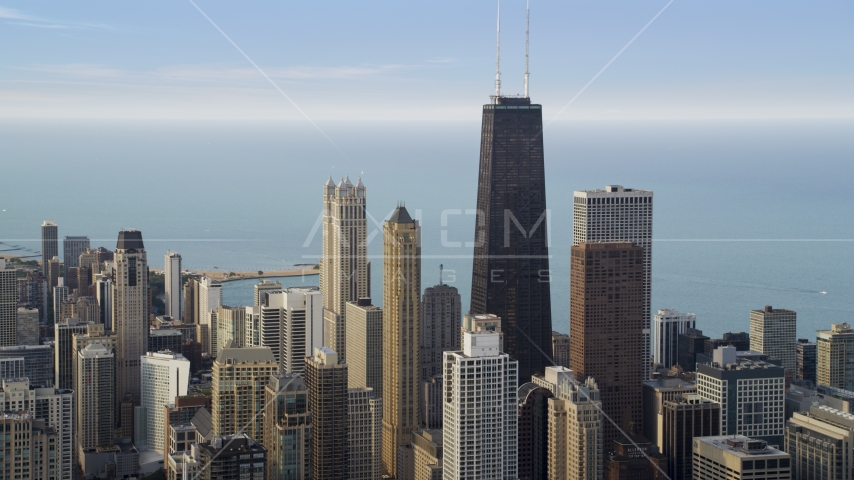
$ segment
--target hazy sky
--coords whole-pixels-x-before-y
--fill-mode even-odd
[[[188,0],[133,2],[101,1],[0,1],[0,118],[75,118],[284,119],[304,121],[302,116]],[[478,120],[481,111],[471,105],[486,102],[493,88],[495,63],[495,1],[248,2],[196,0],[199,7],[311,118],[319,122],[338,120]],[[708,118],[854,118],[854,1],[795,1],[675,0],[558,119]],[[553,118],[670,0],[623,1],[531,1],[531,97],[546,106],[546,120]],[[502,1],[502,77],[505,93],[521,93],[524,68],[525,0]]]

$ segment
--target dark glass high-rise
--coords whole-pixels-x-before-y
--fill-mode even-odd
[[[493,102],[483,106],[482,130],[471,304],[471,314],[491,313],[501,317],[505,352],[519,361],[519,378],[528,381],[533,373],[542,373],[545,367],[552,364],[548,358],[551,347],[552,322],[551,318],[548,233],[542,133],[542,106],[531,103],[529,98],[493,96]]]

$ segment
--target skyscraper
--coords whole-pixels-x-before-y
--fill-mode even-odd
[[[117,346],[115,354],[115,365],[116,371],[115,384],[116,404],[121,403],[128,394],[132,402],[138,404],[140,396],[140,367],[141,357],[145,355],[148,343],[149,310],[148,273],[147,258],[141,232],[134,230],[122,230],[119,235],[112,265],[113,289],[112,296],[113,316],[113,330],[117,336]],[[121,427],[127,432],[127,425]]]
[[[273,374],[265,389],[264,431],[263,445],[268,449],[268,462],[267,479],[278,479],[310,480],[311,476],[311,458],[312,420],[309,408],[309,393],[304,379],[300,374],[290,373]]]
[[[575,191],[574,199],[573,243],[619,241],[630,242],[642,247],[644,251],[642,300],[643,304],[642,317],[642,352],[641,356],[643,381],[650,378],[650,341],[651,295],[652,239],[653,213],[653,191],[625,188],[619,185],[609,185],[602,190]],[[611,441],[607,440],[606,447],[610,449]]]
[[[198,293],[197,297],[198,307],[197,312],[199,324],[207,326],[208,330],[208,343],[212,357],[216,357],[217,335],[217,326],[215,322],[215,316],[210,313],[222,304],[222,284],[203,276],[198,282]]]
[[[443,438],[443,474],[445,479],[494,479],[511,480],[517,478],[518,425],[517,400],[518,362],[500,350],[500,334],[495,332],[464,332],[461,351],[448,351],[443,354],[445,391],[448,399],[444,403]]]
[[[426,288],[422,297],[420,325],[420,365],[422,382],[428,381],[434,376],[442,373],[442,352],[447,351],[456,351],[460,349],[460,342],[462,313],[460,296],[457,289],[441,282],[437,285]]]
[[[797,371],[794,379],[811,381],[814,385],[817,383],[817,344],[806,339],[798,339],[796,347],[796,355]]]
[[[320,280],[324,306],[324,344],[337,352],[342,361],[346,361],[346,346],[345,333],[346,329],[345,308],[347,302],[370,296],[367,257],[367,235],[366,190],[360,178],[354,186],[347,177],[341,180],[336,187],[330,177],[324,186],[323,242]]]
[[[323,345],[323,319],[322,296],[318,287],[290,287],[283,290],[268,290],[261,295],[260,344],[270,348],[282,371],[286,373],[303,373],[305,366],[305,357],[311,356],[314,349]]]
[[[66,236],[63,241],[63,262],[66,269],[71,268],[75,268],[79,266],[79,256],[90,248],[90,239],[86,236]]]
[[[546,478],[548,470],[548,427],[549,423],[548,410],[548,399],[555,397],[551,390],[543,386],[530,382],[520,385],[518,391],[518,479],[523,480],[530,480]]]
[[[240,432],[248,434],[253,439],[264,440],[263,417],[257,414],[265,405],[265,388],[272,374],[278,373],[278,365],[268,347],[237,347],[229,343],[222,350],[213,364],[212,373],[212,426],[214,435],[228,435]]]
[[[102,344],[90,344],[78,353],[76,360],[77,372],[75,390],[77,400],[76,405],[76,435],[75,440],[77,457],[80,462],[84,454],[92,451],[99,446],[112,443],[115,421],[116,403],[114,391],[115,376],[115,355]]]
[[[338,480],[348,478],[349,460],[349,421],[348,414],[349,396],[347,386],[347,363],[339,363],[337,355],[334,351],[326,347],[316,348],[313,355],[305,358],[305,379],[309,394],[309,407],[313,424],[313,429],[311,461],[312,476],[313,480]]]
[[[47,277],[48,275],[48,261],[59,254],[58,247],[58,229],[56,223],[50,220],[45,220],[41,226],[41,250],[43,274]]]
[[[563,479],[570,480],[597,480],[602,478],[603,462],[601,401],[599,399],[599,390],[594,378],[588,378],[584,383],[577,383],[573,381],[563,382],[556,388],[558,396],[548,399],[548,474],[546,478],[553,480]]]
[[[348,376],[348,383],[350,388],[357,388],[361,387],[372,388],[375,396],[381,399],[383,391],[382,387],[383,377],[382,373],[383,363],[383,310],[373,305],[370,298],[360,298],[357,302],[347,302],[347,326]]]
[[[146,425],[146,444],[161,452],[165,447],[163,434],[166,422],[164,406],[173,403],[176,397],[187,395],[190,373],[190,362],[179,353],[165,352],[156,353],[149,352],[142,358],[141,369],[142,384],[141,389],[141,406],[145,409]]]
[[[470,314],[494,314],[502,318],[505,350],[513,358],[519,360],[520,378],[528,379],[551,363],[542,352],[550,352],[552,330],[550,292],[548,217],[544,173],[542,105],[532,104],[527,94],[522,98],[501,96],[498,88],[490,103],[483,106],[482,133],[479,171]]]
[[[282,290],[281,282],[277,281],[264,280],[254,285],[253,291],[253,295],[254,301],[253,306],[257,307],[260,306],[265,292],[273,292],[278,290]]]
[[[568,368],[569,364],[570,350],[570,336],[567,334],[556,332],[552,332],[552,358],[556,366],[562,366]]]
[[[90,323],[81,321],[74,319],[68,319],[54,324],[54,365],[55,379],[54,384],[57,388],[66,389],[74,389],[73,373],[77,360],[72,350],[73,334],[85,334]]]
[[[384,248],[384,264],[383,268],[384,286],[383,294],[385,319],[383,325],[383,464],[386,471],[394,476],[398,470],[397,447],[411,445],[411,435],[419,425],[419,326],[421,258],[420,227],[418,221],[412,219],[404,206],[399,206],[384,226],[383,234]]]
[[[188,324],[193,324],[197,323],[196,308],[197,300],[194,292],[198,289],[196,280],[192,278],[189,278],[183,287],[183,296],[184,300],[183,303],[183,323]]]
[[[659,451],[668,458],[670,478],[688,479],[692,478],[692,442],[695,437],[714,436],[720,435],[720,405],[695,394],[685,394],[674,400],[665,401],[662,407],[664,421],[662,434],[663,440]]]
[[[786,451],[791,455],[793,478],[802,479],[840,479],[851,480],[854,476],[854,415],[826,406],[812,406],[808,412],[796,412],[786,425]]]
[[[638,360],[642,355],[644,249],[629,242],[606,242],[602,243],[582,243],[571,248],[571,346],[570,367],[578,378],[594,377],[598,385],[603,410],[619,427],[628,432],[631,423],[642,432],[642,366]],[[607,449],[623,436],[614,424],[606,422],[603,431],[603,446]]]
[[[176,252],[170,251],[165,255],[164,262],[164,287],[166,310],[165,314],[177,320],[181,319],[182,305],[182,284],[181,280],[182,262],[182,256]]]
[[[348,480],[375,480],[381,478],[382,472],[381,450],[382,446],[382,399],[376,396],[372,388],[349,388],[349,410],[348,414],[349,430],[349,461]]]
[[[671,309],[664,309],[658,311],[654,318],[653,335],[653,352],[654,362],[662,365],[666,368],[670,368],[674,365],[678,364],[678,352],[679,354],[678,342],[679,334],[687,332],[687,328],[696,328],[696,315],[692,313],[684,313]]]
[[[774,309],[770,306],[766,306],[761,310],[750,310],[750,330],[751,350],[758,352],[780,359],[784,367],[793,374],[797,372],[796,351],[797,338],[796,333],[796,312],[783,309]]]
[[[17,275],[17,270],[6,265],[5,259],[0,258],[0,347],[17,345],[16,337],[17,325],[18,292]]]
[[[817,331],[817,383],[850,391],[854,391],[854,331],[848,323],[831,324],[831,329]]]
[[[59,460],[55,453],[58,434],[51,428],[46,427],[46,422],[29,412],[7,412],[0,412],[0,428],[7,432],[0,440],[0,478],[45,479],[58,477],[52,476],[47,476],[47,472],[57,473],[59,465]],[[63,475],[63,479],[72,477]]]
[[[244,339],[245,315],[245,307],[231,307],[227,305],[221,305],[215,309],[216,314],[217,344],[215,348],[212,344],[212,356],[216,357],[226,344],[233,342],[234,346],[240,347],[245,346]]]

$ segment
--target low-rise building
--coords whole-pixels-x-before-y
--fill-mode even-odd
[[[790,480],[792,476],[791,460],[789,454],[777,449],[768,446],[767,442],[738,435],[726,435],[722,436],[696,437],[693,443],[693,480]]]

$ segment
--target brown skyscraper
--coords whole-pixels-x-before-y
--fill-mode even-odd
[[[642,431],[642,366],[640,362],[642,337],[644,249],[629,242],[605,242],[601,243],[584,243],[571,247],[571,331],[570,368],[575,371],[576,378],[594,377],[599,387],[603,411],[624,430],[628,432],[630,422],[634,422],[637,431]],[[612,423],[603,419],[603,444],[607,450],[622,436]]]

